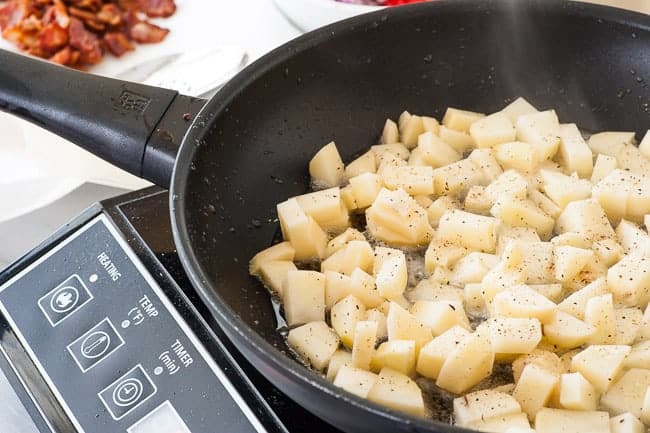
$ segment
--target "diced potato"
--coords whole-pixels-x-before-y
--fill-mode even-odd
[[[352,293],[352,283],[350,277],[341,273],[330,271],[324,271],[325,279],[325,304],[326,310],[330,310],[334,304]]]
[[[614,309],[613,298],[611,294],[604,294],[606,295],[597,296],[590,298],[587,302],[585,310],[585,322],[593,327],[595,330],[594,334],[587,339],[587,344],[610,344],[615,342],[616,332],[616,315]]]
[[[451,241],[435,238],[429,245],[425,253],[425,271],[430,274],[438,267],[451,268],[460,259],[466,255],[468,251],[467,248],[455,244]]]
[[[607,390],[623,367],[624,358],[631,352],[630,346],[620,345],[592,345],[587,348],[573,357],[571,365],[572,371],[581,373],[586,379],[590,381],[599,392],[603,393]]]
[[[380,143],[384,144],[388,144],[395,143],[399,141],[399,132],[398,127],[396,123],[390,119],[387,119],[384,126],[380,140]]]
[[[502,255],[508,244],[511,240],[517,240],[527,242],[539,242],[542,240],[534,229],[527,227],[514,227],[503,224],[499,226],[498,235],[497,255]]]
[[[648,256],[650,255],[650,237],[647,232],[640,229],[635,223],[622,219],[618,225],[615,232],[618,240],[625,253],[637,253]]]
[[[486,148],[481,149],[474,149],[466,158],[474,163],[473,164],[481,170],[483,177],[483,182],[492,182],[498,178],[503,172],[501,167],[495,157],[495,153],[492,149]]]
[[[352,354],[352,367],[369,370],[371,361],[374,355],[377,336],[378,324],[374,321],[359,321],[356,323],[353,341]]]
[[[364,173],[349,179],[350,185],[357,209],[363,209],[369,206],[373,203],[383,186],[382,177],[374,173]]]
[[[528,172],[532,171],[538,163],[536,151],[533,145],[518,141],[513,141],[511,142],[502,143],[495,146],[496,153],[495,154],[497,161],[502,165],[504,169],[515,169]]]
[[[607,412],[591,411],[576,411],[556,409],[543,408],[538,413],[535,419],[535,429],[537,433],[587,433],[610,433],[609,422],[609,416]]]
[[[374,154],[377,160],[382,160],[382,157],[385,152],[389,152],[396,157],[406,161],[409,157],[410,152],[407,147],[400,143],[396,142],[397,143],[374,145],[376,146],[371,146],[371,150]]]
[[[294,261],[295,251],[290,242],[285,241],[274,245],[259,252],[252,258],[249,264],[249,272],[253,275],[260,276],[260,270],[262,263],[270,261]]]
[[[425,160],[422,153],[421,149],[420,149],[416,147],[410,153],[409,158],[407,161],[407,165],[412,166],[427,166],[428,164]]]
[[[496,236],[497,220],[494,218],[477,215],[459,210],[452,210],[444,214],[440,220],[437,235],[439,239],[445,240],[467,248],[490,253],[496,251]]]
[[[562,311],[556,311],[555,318],[543,326],[543,333],[549,342],[559,347],[568,349],[580,346],[586,342],[595,332],[594,328],[586,323]]]
[[[294,197],[303,211],[310,216],[322,227],[327,226],[332,220],[336,220],[339,216],[341,207],[340,187],[334,187]]]
[[[469,283],[464,285],[464,300],[468,313],[473,316],[486,316],[486,304],[484,299],[483,294],[484,287],[482,283]]]
[[[581,289],[573,293],[564,299],[558,306],[559,309],[581,320],[584,320],[587,303],[593,297],[604,295],[608,293],[607,285],[604,278],[599,278]]]
[[[541,170],[540,175],[543,183],[542,187],[547,196],[557,204],[561,209],[565,208],[568,203],[588,198],[591,194],[591,190],[592,186],[590,181],[574,177],[551,171]]]
[[[427,214],[404,190],[400,189],[393,191],[382,189],[373,204],[366,212],[367,226],[370,233],[377,239],[394,245],[415,246],[427,244],[431,239],[433,230],[429,224]]]
[[[418,139],[418,144],[417,148],[420,152],[423,159],[427,164],[435,168],[447,165],[461,159],[461,154],[448,144],[432,132],[427,132],[420,135]]]
[[[515,200],[508,198],[504,200],[498,200],[491,209],[490,212],[494,217],[498,218],[506,224],[515,227],[529,227],[535,229],[542,239],[549,239],[552,233],[555,221],[540,209],[530,200]]]
[[[523,200],[527,197],[528,187],[528,182],[524,177],[515,170],[507,170],[500,175],[497,179],[488,185],[485,189],[485,193],[488,199],[493,203],[500,199],[505,201],[509,198],[519,199]]]
[[[471,329],[467,316],[465,313],[462,303],[446,301],[429,301],[421,300],[415,302],[410,311],[417,318],[437,336],[443,333],[454,326],[458,325],[470,331]]]
[[[375,281],[373,277],[357,267],[350,275],[350,281],[351,293],[359,299],[367,308],[375,308],[383,302],[383,298],[379,294],[376,288]]]
[[[359,208],[354,197],[351,186],[349,184],[340,190],[341,196],[341,200],[344,204],[348,211],[353,211]]]
[[[366,309],[363,303],[353,295],[349,295],[338,302],[331,308],[331,321],[332,327],[336,332],[340,338],[342,344],[349,348],[352,348],[357,323],[364,320]]]
[[[539,111],[525,99],[521,97],[519,97],[503,109],[502,112],[506,114],[514,125],[520,116],[530,114],[536,113]]]
[[[467,427],[477,431],[501,433],[512,431],[526,431],[530,430],[530,425],[526,416],[527,415],[523,413],[506,415],[487,418],[470,423]]]
[[[480,119],[485,117],[485,114],[453,108],[448,108],[442,120],[442,124],[446,127],[459,131],[469,133],[471,124]]]
[[[609,267],[618,261],[623,257],[624,251],[621,245],[613,239],[603,239],[593,243],[592,248],[597,257],[604,265]]]
[[[405,256],[403,252],[397,251],[402,254],[396,254],[384,260],[381,266],[376,273],[376,277],[375,282],[380,296],[390,299],[400,296],[406,287],[407,283],[407,266]]]
[[[582,178],[591,178],[593,167],[593,158],[591,150],[583,138],[581,133],[575,124],[562,124],[560,127],[560,143],[559,152],[562,163],[570,173],[576,172]]]
[[[396,302],[391,302],[389,308],[387,316],[387,326],[388,340],[413,340],[416,344],[416,353],[418,353],[421,347],[432,339],[432,333],[430,329],[416,317],[400,306]]]
[[[595,161],[592,173],[591,180],[592,184],[596,184],[612,172],[618,168],[618,164],[616,158],[612,156],[602,155],[604,154],[598,154]]]
[[[295,251],[294,260],[301,261],[324,258],[328,239],[326,234],[323,230],[316,222],[313,217],[307,215],[302,209],[294,197],[277,205],[278,218],[280,222],[284,238],[290,242]]]
[[[373,386],[368,394],[368,399],[393,409],[408,413],[412,415],[420,416],[424,416],[424,403],[421,391],[417,384],[407,376],[389,368],[385,368],[380,371],[378,380]]]
[[[557,246],[554,250],[555,276],[556,279],[563,282],[568,281],[575,277],[588,263],[594,260],[594,254],[592,250],[588,249],[577,248],[572,246]]]
[[[457,302],[462,303],[464,299],[463,289],[445,284],[433,279],[429,278],[420,281],[414,288],[410,289],[405,293],[407,297],[411,302],[415,302],[418,300],[441,301]]]
[[[327,245],[326,256],[328,257],[337,251],[343,248],[351,241],[355,240],[360,241],[364,241],[365,239],[364,235],[356,229],[352,228],[348,228],[342,233],[329,241]]]
[[[530,420],[534,419],[539,410],[545,406],[549,400],[553,391],[558,384],[559,380],[557,375],[542,368],[534,364],[529,364],[524,367],[512,395],[520,404],[523,410],[528,416]]]
[[[485,193],[485,187],[479,185],[475,185],[470,188],[467,193],[465,197],[464,206],[465,211],[477,214],[484,215],[490,214],[488,213],[493,204],[493,201],[489,199]]]
[[[591,199],[572,202],[567,205],[558,218],[555,224],[555,228],[557,233],[573,232],[582,234],[588,239],[595,241],[610,238],[615,238],[615,233],[607,217],[604,210],[596,200]]]
[[[519,403],[509,394],[488,389],[470,393],[453,400],[453,408],[455,425],[463,426],[468,426],[472,423],[483,419],[520,413],[522,411]]]
[[[632,368],[624,373],[611,385],[606,393],[601,398],[600,403],[603,409],[607,410],[613,415],[618,415],[628,412],[632,413],[635,417],[640,418],[647,389],[650,382],[650,370],[644,369]]]
[[[452,198],[445,195],[435,200],[427,209],[427,214],[429,222],[432,227],[437,228],[439,223],[439,221],[443,214],[450,210],[459,209],[459,203]]]
[[[370,309],[366,310],[365,320],[369,321],[373,321],[377,323],[377,339],[380,340],[387,338],[387,327],[386,323],[387,319],[385,314],[375,307]]]
[[[331,142],[319,150],[311,160],[309,164],[309,171],[314,185],[321,188],[326,188],[338,186],[342,184],[344,179],[344,165],[341,158],[335,143]]]
[[[481,283],[482,287],[482,294],[487,307],[491,307],[492,303],[496,294],[506,289],[506,288],[522,284],[526,281],[527,276],[524,269],[519,264],[511,267],[506,262],[502,261],[494,268],[486,274]]]
[[[319,272],[299,270],[291,270],[284,281],[282,294],[285,317],[289,326],[302,323],[320,321],[324,320],[325,306],[325,276]]]
[[[270,261],[265,261],[260,265],[259,272],[261,280],[266,287],[279,296],[283,296],[283,286],[289,271],[294,271],[298,269],[293,262],[284,260],[274,260]]]
[[[641,141],[638,147],[644,157],[650,159],[650,130],[648,130],[645,135],[643,139]]]
[[[534,349],[531,353],[519,356],[513,361],[512,366],[513,376],[516,382],[518,381],[524,368],[529,364],[534,364],[541,368],[558,376],[563,373],[564,368],[560,359],[556,354],[548,350]]]
[[[374,257],[373,249],[367,241],[363,240],[351,240],[343,247],[321,262],[321,272],[333,271],[342,273],[349,276],[358,267],[368,273],[372,271]]]
[[[334,385],[343,389],[362,398],[368,398],[369,392],[376,383],[379,376],[366,370],[356,368],[345,365],[340,367],[334,380]]]
[[[348,180],[353,177],[357,176],[364,173],[376,173],[377,167],[376,163],[375,154],[371,151],[367,151],[367,152],[358,157],[347,165],[345,168],[344,178]]]
[[[448,355],[441,368],[437,378],[436,385],[448,391],[459,394],[472,387],[492,373],[494,358],[494,353],[492,349],[488,332],[484,329],[482,332],[476,331],[463,339]]]
[[[393,168],[389,174],[383,173],[383,182],[386,187],[390,189],[396,189],[401,188],[411,195],[428,195],[434,193],[433,172],[432,167],[420,165],[410,165],[406,166]]]
[[[623,148],[626,144],[634,144],[635,134],[634,132],[602,132],[591,135],[588,141],[588,145],[594,154],[598,153],[611,156],[616,156]]]
[[[337,375],[337,374],[341,367],[346,366],[350,366],[352,361],[351,353],[345,350],[339,349],[331,356],[328,366],[326,377],[328,381],[333,382]]]
[[[555,303],[559,301],[563,294],[562,291],[562,285],[557,283],[553,283],[551,284],[530,284],[529,287]]]
[[[403,112],[399,119],[400,142],[404,144],[409,149],[414,148],[417,144],[417,140],[420,135],[425,132],[422,118],[416,115],[412,115],[407,112]]]
[[[650,295],[650,259],[642,256],[632,255],[627,255],[607,271],[607,284],[609,289],[614,296],[615,302],[628,306],[639,306],[644,307],[648,303],[648,299]]]
[[[459,131],[449,128],[445,126],[441,126],[439,130],[438,135],[443,141],[447,143],[451,146],[457,151],[463,153],[474,147],[475,144],[473,139],[468,133]]]
[[[532,144],[536,148],[538,159],[543,160],[552,158],[558,150],[560,141],[560,127],[558,118],[554,110],[549,110],[543,112],[528,114],[519,116],[516,122],[516,136],[519,141],[523,141]]]
[[[650,341],[646,340],[633,346],[630,353],[626,358],[624,364],[625,368],[629,369],[634,368],[646,369],[650,370]]]
[[[497,317],[489,320],[490,339],[494,352],[500,354],[513,354],[530,353],[538,344],[542,337],[541,323],[537,319]]]
[[[506,114],[500,113],[493,114],[479,119],[473,122],[470,126],[469,131],[478,148],[483,148],[494,147],[503,143],[514,142],[516,135],[516,131],[514,126]]]
[[[560,234],[553,237],[550,242],[556,246],[569,246],[577,248],[585,249],[589,249],[592,247],[593,243],[582,234],[578,233],[570,232],[567,232]]]
[[[643,175],[647,174],[650,169],[650,161],[644,156],[636,145],[632,144],[626,144],[623,148],[616,156],[619,168],[638,174]]]
[[[500,316],[518,318],[532,318],[537,319],[542,323],[549,323],[555,318],[556,305],[551,301],[525,284],[511,287],[496,294],[493,301],[493,310],[496,315]]]
[[[377,349],[372,359],[371,368],[374,371],[379,371],[386,367],[394,370],[406,375],[411,376],[415,375],[416,352],[415,347],[415,341],[411,340],[391,340],[382,343]]]
[[[593,196],[604,209],[609,219],[615,224],[622,218],[626,218],[628,211],[628,202],[633,188],[638,188],[642,187],[642,179],[633,173],[624,171],[620,169],[616,169],[599,181],[593,188]]]
[[[326,368],[331,358],[339,346],[339,339],[336,335],[326,323],[322,321],[311,322],[290,330],[287,338],[287,342],[291,348],[297,352],[302,358],[309,362],[312,367],[318,370],[322,370]]]
[[[610,419],[610,425],[611,433],[645,433],[646,429],[642,422],[639,419],[629,412],[625,413],[617,416]]]
[[[459,260],[454,264],[450,282],[451,284],[456,286],[463,287],[468,283],[479,283],[489,271],[497,265],[499,261],[499,257],[493,254],[489,254],[477,252],[473,252]]]
[[[439,336],[434,338],[421,349],[418,357],[416,369],[420,375],[433,379],[437,378],[444,363],[450,353],[452,353],[465,337],[471,335],[466,329],[460,326],[454,326]]]
[[[471,186],[485,183],[484,175],[481,169],[468,159],[463,159],[454,163],[438,168],[434,169],[434,187],[436,194],[447,195],[453,195],[460,194],[469,189]]]
[[[593,386],[579,373],[569,373],[561,375],[560,394],[560,402],[563,408],[572,410],[593,411],[597,409],[599,399],[599,395]]]
[[[515,254],[521,255],[522,261],[522,267],[526,269],[527,279],[526,281],[533,284],[542,284],[555,282],[553,277],[554,259],[554,246],[548,242],[529,242],[518,240],[512,240],[504,250],[503,254],[511,257]]]
[[[529,188],[528,193],[528,197],[531,202],[535,205],[543,212],[552,218],[556,218],[562,213],[562,209],[555,204],[547,195],[542,192],[538,190],[533,188]]]
[[[650,386],[649,386],[646,391],[643,401],[643,403],[640,417],[642,422],[647,425],[650,424]]]

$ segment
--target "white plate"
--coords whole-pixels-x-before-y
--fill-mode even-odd
[[[355,4],[343,3],[332,0],[275,0],[276,5],[286,16],[291,21],[302,30],[309,31],[331,23],[358,15],[382,9],[382,6],[359,5]]]

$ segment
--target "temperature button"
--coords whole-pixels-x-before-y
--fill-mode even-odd
[[[54,327],[71,315],[92,299],[92,295],[79,276],[75,274],[71,276],[52,290],[38,300],[39,307],[46,317],[50,324]]]
[[[125,343],[109,319],[105,318],[100,322],[67,346],[67,349],[81,370],[84,373],[106,358]]]
[[[111,415],[115,420],[119,420],[156,393],[157,389],[144,369],[141,364],[138,364],[98,394],[99,397]]]

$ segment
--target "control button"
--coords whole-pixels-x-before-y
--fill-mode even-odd
[[[79,276],[75,274],[71,276],[52,290],[38,300],[38,305],[52,326],[56,326],[92,299],[92,295]]]
[[[99,393],[99,397],[113,418],[113,419],[118,420],[122,418],[156,393],[158,390],[140,363],[125,374]]]
[[[127,429],[127,433],[190,433],[190,430],[168,399],[162,404]]]
[[[100,322],[81,336],[68,345],[67,349],[72,356],[82,372],[86,372],[106,358],[125,343],[109,319],[105,318]]]

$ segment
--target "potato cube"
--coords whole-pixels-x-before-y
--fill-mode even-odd
[[[449,241],[437,238],[432,241],[425,252],[425,270],[429,275],[438,267],[448,268],[453,267],[456,262],[467,254],[467,249],[461,246],[455,244]]]
[[[437,119],[432,117],[426,116],[422,116],[423,125],[426,132],[431,132],[437,135],[438,135],[440,127],[440,125]]]
[[[495,113],[477,120],[470,125],[469,131],[478,148],[487,148],[494,147],[503,143],[514,142],[516,135],[516,131],[514,126],[506,114],[500,113]]]
[[[587,344],[611,344],[615,342],[616,332],[616,315],[614,309],[612,294],[605,295],[597,296],[590,298],[587,302],[585,310],[585,322],[593,327],[595,330],[594,334],[587,339]]]
[[[463,287],[468,283],[479,283],[489,271],[497,265],[499,261],[499,257],[493,254],[489,254],[477,252],[473,252],[459,260],[454,264],[450,282],[451,284],[459,287]]]
[[[400,188],[412,195],[428,195],[434,193],[433,172],[433,168],[428,166],[417,165],[410,165],[401,167],[394,167],[389,174],[383,173],[383,182],[388,189],[396,189]],[[360,207],[362,207],[360,202]]]
[[[558,306],[559,309],[581,320],[584,320],[587,303],[593,297],[604,295],[608,293],[607,285],[604,278],[599,278],[581,289],[573,293],[564,299]]]
[[[602,132],[591,135],[588,141],[588,145],[594,154],[598,153],[613,156],[617,156],[624,146],[635,143],[635,132]]]
[[[432,227],[437,228],[439,223],[440,219],[444,213],[450,210],[459,209],[460,204],[455,200],[448,196],[442,196],[435,200],[431,204],[427,209],[427,214],[429,223]]]
[[[567,176],[561,173],[545,170],[541,170],[540,174],[542,181],[542,187],[547,196],[557,204],[561,209],[565,208],[567,204],[573,201],[581,200],[590,197],[592,186],[590,181],[571,176]]]
[[[650,424],[650,387],[648,387],[645,394],[643,401],[643,403],[640,417],[642,422],[647,425]]]
[[[559,380],[557,375],[542,368],[534,364],[527,364],[524,368],[513,392],[513,396],[520,404],[524,412],[528,415],[529,419],[534,419],[539,410],[543,408],[549,400],[553,391],[558,384]]]
[[[357,267],[350,275],[350,281],[351,293],[359,299],[368,308],[375,308],[383,302],[383,298],[379,294],[376,288],[375,281],[373,277]]]
[[[592,173],[591,180],[592,184],[596,184],[606,177],[612,172],[618,168],[618,164],[616,158],[613,156],[609,156],[601,154],[598,154],[595,161]]]
[[[577,347],[583,345],[595,332],[594,328],[586,323],[562,311],[556,311],[555,317],[549,322],[543,325],[543,334],[550,343],[562,348],[568,349]]]
[[[588,411],[596,410],[598,405],[599,396],[594,387],[579,373],[570,373],[561,375],[560,394],[560,404],[566,409]]]
[[[498,235],[497,255],[502,255],[508,244],[511,240],[517,240],[527,242],[541,242],[540,237],[534,229],[527,227],[514,227],[503,224],[499,226]]]
[[[593,198],[596,199],[605,211],[610,221],[616,224],[621,218],[625,218],[628,213],[628,203],[633,189],[639,188],[643,188],[643,182],[640,176],[620,169],[616,169],[610,173],[596,184],[593,188]]]
[[[528,189],[528,182],[524,177],[515,170],[507,170],[500,175],[497,179],[488,185],[485,189],[485,193],[488,199],[493,203],[500,199],[505,200],[509,198],[524,199],[527,197]]]
[[[349,184],[341,189],[341,199],[348,211],[353,211],[359,208],[354,197],[351,186]]]
[[[363,209],[369,206],[373,203],[383,186],[382,177],[374,173],[364,173],[349,179],[350,184],[356,205],[358,209]]]
[[[352,354],[352,366],[359,369],[370,370],[370,363],[374,355],[377,336],[378,324],[374,321],[358,321],[356,324],[353,341]]]
[[[627,255],[607,271],[607,284],[610,291],[614,296],[615,302],[628,306],[637,306],[644,307],[648,302],[648,298],[650,294],[650,259],[648,258],[636,255]]]
[[[368,393],[367,399],[393,409],[417,416],[424,416],[424,403],[421,391],[417,384],[406,375],[386,367],[380,371],[378,379]]]
[[[463,132],[469,132],[471,124],[480,119],[484,118],[485,114],[453,108],[448,108],[442,120],[442,124],[446,127]]]
[[[458,302],[462,303],[464,299],[463,289],[445,284],[437,280],[430,278],[421,280],[414,288],[408,290],[405,294],[408,299],[412,302],[419,300],[439,301],[441,300],[453,302]]]
[[[363,240],[351,240],[343,247],[330,256],[321,263],[321,272],[333,271],[342,273],[350,276],[354,269],[359,268],[367,272],[371,272],[373,264],[374,256],[373,249],[367,241]]]
[[[364,173],[376,173],[377,167],[376,163],[375,154],[371,151],[367,151],[367,152],[358,157],[347,165],[345,168],[345,172],[344,177],[349,180],[349,179],[357,176]]]
[[[271,261],[266,261],[261,264],[259,270],[260,277],[264,285],[273,292],[281,297],[283,294],[283,288],[288,272],[297,270],[297,268],[293,262],[284,260],[273,260]]]
[[[553,283],[551,284],[529,284],[529,287],[537,292],[551,301],[555,303],[559,301],[562,297],[562,284]]]
[[[525,99],[521,97],[519,97],[503,109],[502,112],[507,115],[514,125],[520,116],[530,114],[536,113],[539,111]]]
[[[596,200],[592,199],[570,202],[564,209],[558,218],[555,224],[555,228],[557,233],[573,232],[581,234],[593,241],[610,238],[615,238],[615,233],[607,217],[604,210]]]
[[[535,148],[531,144],[519,141],[512,141],[510,142],[502,143],[495,146],[495,155],[497,160],[504,169],[514,169],[526,172],[534,170],[538,162]]]
[[[516,136],[517,140],[532,144],[536,149],[538,158],[541,160],[551,159],[558,150],[560,141],[560,127],[558,118],[554,110],[547,111],[523,115],[518,118],[516,122]]]
[[[399,251],[402,254],[395,254],[383,261],[382,265],[376,273],[376,277],[375,282],[379,295],[388,299],[392,299],[401,295],[404,291],[406,287],[408,278],[406,259],[404,253]]]
[[[412,166],[427,166],[428,164],[425,160],[423,154],[422,155],[422,150],[417,147],[410,152],[410,153],[409,157],[407,161],[407,165]]]
[[[287,339],[289,346],[304,359],[309,362],[312,367],[318,370],[322,370],[326,368],[331,358],[339,346],[339,339],[329,326],[323,321],[311,322],[290,330]]]
[[[486,274],[481,283],[482,287],[482,295],[487,307],[491,308],[495,295],[509,287],[521,284],[525,282],[527,277],[524,268],[518,265],[510,267],[506,262],[502,261],[494,268]]]
[[[561,431],[563,433],[610,433],[609,422],[609,416],[607,412],[591,411],[576,411],[556,409],[543,408],[538,413],[535,419],[535,429],[537,433],[557,433]]]
[[[399,122],[400,142],[404,144],[408,149],[412,149],[416,146],[419,135],[425,132],[422,118],[416,115],[412,115],[405,111],[399,118]]]
[[[314,185],[318,188],[326,188],[338,186],[342,184],[344,179],[344,165],[341,158],[335,143],[330,142],[319,150],[310,161],[309,166],[309,171]]]
[[[370,391],[377,381],[379,377],[375,374],[366,370],[356,368],[345,365],[340,367],[334,380],[334,385],[343,389],[362,398],[367,398]]]
[[[444,214],[440,220],[437,234],[438,238],[467,248],[490,253],[496,251],[496,235],[497,221],[495,218],[477,215],[459,210],[452,210]]]
[[[289,326],[297,324],[324,320],[325,306],[325,276],[319,272],[299,270],[293,270],[288,272],[283,285],[283,305],[286,319]]]
[[[352,361],[351,353],[345,350],[339,349],[331,356],[328,366],[326,377],[328,381],[333,382],[337,375],[337,374],[341,367],[346,366],[350,366]]]
[[[397,143],[374,145],[376,146],[371,146],[371,150],[374,154],[376,158],[376,161],[380,161],[383,159],[382,157],[385,152],[389,152],[396,157],[406,161],[409,158],[410,152],[407,147],[400,143],[396,142]]]
[[[471,161],[476,167],[480,168],[483,176],[483,182],[489,183],[497,179],[503,172],[501,167],[495,157],[495,153],[492,149],[486,148],[481,149],[475,149],[468,155],[467,159]]]
[[[603,393],[607,390],[622,369],[624,360],[631,350],[630,346],[620,345],[592,345],[574,356],[572,360],[571,367],[572,371],[581,373],[586,379],[590,381],[599,392]]]
[[[433,175],[434,177],[434,187],[436,194],[447,195],[452,195],[461,194],[469,189],[471,186],[485,183],[484,175],[481,169],[468,159],[463,159],[454,163],[434,169]]]
[[[488,389],[470,393],[453,400],[453,411],[455,424],[461,426],[467,426],[476,421],[497,416],[516,414],[521,412],[521,406],[512,396],[506,393]]]
[[[560,281],[565,282],[570,280],[576,276],[588,263],[594,260],[594,254],[592,250],[562,245],[564,246],[556,246],[554,250],[555,278]]]
[[[498,317],[497,317],[489,320],[490,338],[493,350],[498,354],[514,354],[529,353],[541,342],[542,334],[541,325],[538,319]]]
[[[490,375],[492,372],[494,360],[494,353],[492,349],[488,332],[484,330],[480,332],[477,331],[464,338],[447,356],[441,368],[437,378],[436,385],[446,390],[457,394],[462,393]]]
[[[593,158],[591,150],[583,138],[581,133],[575,124],[562,124],[560,127],[560,143],[559,152],[561,160],[566,169],[571,173],[576,172],[582,178],[591,178],[593,167]]]
[[[352,293],[352,282],[350,277],[341,273],[330,271],[324,271],[325,279],[325,304],[326,310],[330,310],[334,304]]]
[[[420,135],[418,139],[418,150],[419,148],[423,159],[426,163],[434,168],[444,166],[457,161],[461,159],[461,154],[448,144],[431,132],[427,132]]]
[[[644,156],[636,145],[632,144],[626,144],[623,148],[616,156],[619,168],[641,175],[647,174],[650,169],[650,161]]]
[[[418,357],[416,369],[418,373],[425,377],[432,379],[436,379],[447,357],[461,342],[464,338],[471,335],[466,329],[460,326],[454,326],[439,336],[434,338],[421,349]]]
[[[529,188],[528,197],[533,204],[534,204],[542,211],[552,218],[556,218],[562,213],[562,209],[555,204],[547,195],[542,192],[538,190],[533,188]]]
[[[363,234],[357,230],[353,228],[347,228],[344,232],[332,239],[328,242],[326,252],[327,258],[337,251],[345,247],[350,241],[355,240],[362,241],[366,240]]]
[[[638,147],[644,157],[650,159],[650,130],[648,130],[645,135],[643,139],[641,141]]]
[[[280,222],[284,239],[290,242],[295,251],[294,260],[299,261],[311,260],[324,257],[328,240],[326,234],[323,230],[316,222],[313,217],[307,215],[302,209],[294,197],[277,205],[278,218]]]
[[[592,248],[598,259],[604,265],[608,267],[619,261],[624,255],[624,251],[622,247],[619,243],[612,239],[603,239],[593,243]]]
[[[646,431],[645,427],[639,419],[629,412],[625,413],[617,416],[610,419],[610,425],[611,433],[645,433]]]
[[[386,367],[394,370],[406,375],[411,376],[415,375],[415,364],[416,360],[415,341],[411,340],[391,340],[382,343],[376,351],[372,359],[371,368],[374,371],[379,371]]]
[[[438,135],[444,142],[448,144],[452,147],[457,151],[462,153],[469,150],[475,146],[474,140],[468,133],[459,131],[449,128],[445,126],[441,126],[439,130]]]
[[[536,291],[525,285],[517,285],[511,287],[496,294],[493,301],[493,310],[496,315],[505,317],[522,318],[532,318],[537,319],[542,323],[548,323],[554,319],[556,308],[555,304]]]
[[[555,221],[540,209],[530,200],[519,200],[508,198],[504,200],[498,200],[490,210],[491,215],[499,219],[506,224],[515,227],[529,227],[535,229],[542,239],[549,239],[552,233]]]
[[[412,340],[416,342],[416,353],[418,353],[421,347],[432,339],[432,331],[422,321],[394,302],[390,302],[387,318],[387,326],[388,340]]]
[[[491,432],[495,432],[499,433],[504,432],[508,432],[514,429],[514,431],[529,430],[530,425],[525,413],[517,413],[517,414],[513,414],[498,416],[487,418],[470,423],[467,427],[476,431]]]
[[[522,259],[522,266],[526,271],[527,277],[526,281],[533,284],[542,284],[555,282],[553,277],[554,259],[554,248],[552,244],[548,242],[528,242],[519,240],[515,240],[510,242],[503,252],[504,255],[512,257],[514,253],[520,255]]]
[[[331,321],[332,327],[336,332],[340,338],[342,344],[348,348],[352,348],[354,339],[354,335],[357,323],[364,320],[366,309],[364,305],[359,299],[352,295],[348,295],[334,305],[331,309]]]
[[[398,127],[396,123],[390,119],[387,119],[384,125],[381,138],[380,139],[380,143],[385,144],[397,143],[399,140],[399,134]]]
[[[463,307],[462,303],[446,301],[432,301],[420,300],[415,302],[411,309],[411,313],[433,332],[433,335],[439,335],[456,325],[461,326],[469,331],[471,330],[469,321]]]
[[[634,223],[624,219],[622,219],[618,225],[615,231],[618,240],[625,253],[639,253],[646,256],[650,255],[650,237],[647,232],[641,229]]]
[[[522,355],[518,357],[513,361],[512,366],[513,376],[515,381],[518,381],[524,368],[529,364],[534,364],[541,368],[558,376],[563,373],[564,367],[560,359],[556,354],[548,350],[534,349],[531,353]]]
[[[630,353],[626,358],[624,364],[625,368],[629,369],[634,368],[646,369],[650,370],[650,341],[646,340],[639,343],[633,346]]]
[[[294,261],[295,251],[290,242],[285,241],[274,245],[259,252],[252,258],[249,264],[249,273],[256,276],[260,276],[260,270],[262,263],[270,261]]]
[[[601,398],[600,404],[602,408],[608,411],[613,415],[617,415],[629,412],[636,417],[640,419],[648,386],[650,383],[650,370],[644,369],[632,368],[624,373],[613,383],[605,394]]]
[[[322,227],[327,226],[332,220],[336,220],[340,215],[341,208],[340,187],[333,187],[302,195],[295,197],[302,210],[308,215],[312,217]]]
[[[468,212],[483,215],[489,214],[489,211],[493,204],[492,200],[489,199],[485,193],[485,187],[479,185],[475,185],[470,188],[467,193],[465,198],[464,205],[464,210]]]

